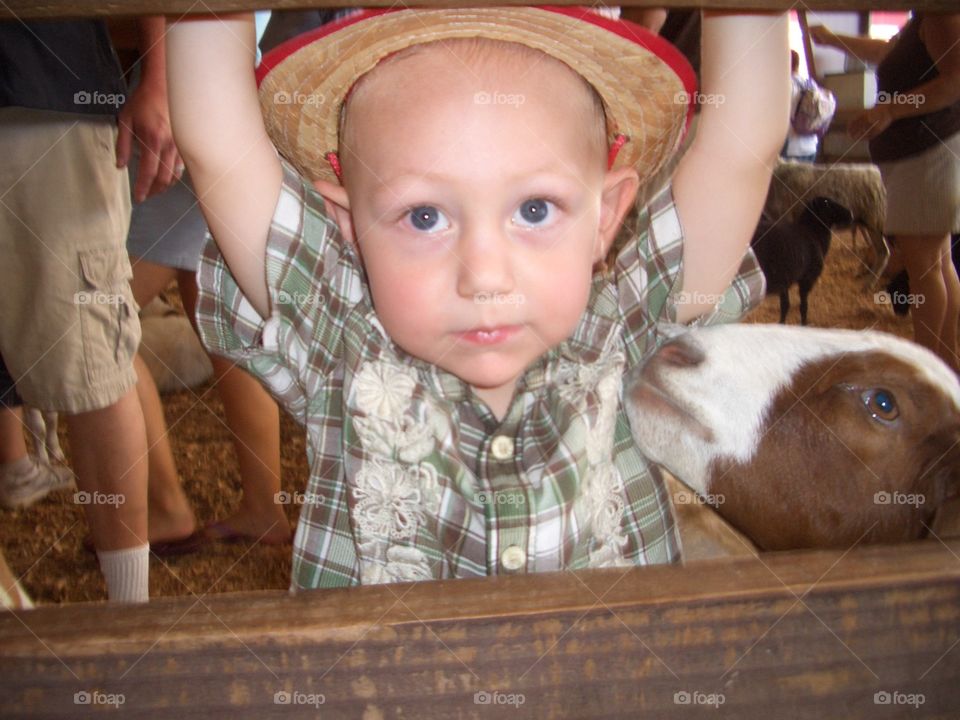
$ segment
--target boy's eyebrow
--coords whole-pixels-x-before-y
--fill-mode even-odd
[[[384,195],[388,196],[386,200],[400,200],[399,192],[416,184],[433,185],[448,187],[454,184],[454,178],[442,172],[402,172],[396,175],[378,176],[378,182],[372,193],[374,200],[382,200]],[[525,182],[533,184],[539,181],[546,181],[561,182],[577,188],[582,187],[583,182],[579,175],[571,168],[557,164],[551,167],[544,167],[510,176],[503,177],[503,183]]]

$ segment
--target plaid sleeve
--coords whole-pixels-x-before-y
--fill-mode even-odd
[[[268,235],[265,265],[271,312],[268,318],[261,317],[241,291],[213,239],[208,235],[198,272],[197,320],[202,340],[208,349],[238,362],[260,380],[290,413],[304,422],[306,403],[339,360],[341,323],[336,318],[344,303],[362,292],[351,280],[357,274],[344,269],[343,246],[336,223],[324,215],[323,199],[310,188],[284,160],[282,186]]]
[[[675,332],[677,307],[685,301],[682,285],[683,231],[672,195],[672,186],[668,184],[639,215],[635,237],[625,244],[617,257],[614,274],[624,323],[629,366],[640,362],[665,339]],[[689,325],[706,325],[737,321],[763,300],[766,283],[752,250],[748,249],[735,277],[712,312],[690,321]]]

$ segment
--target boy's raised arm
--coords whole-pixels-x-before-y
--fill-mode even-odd
[[[265,256],[267,235],[280,190],[282,170],[274,148],[265,130],[258,101],[254,70],[256,40],[253,15],[249,14],[185,19],[171,23],[167,35],[167,60],[168,88],[174,137],[187,167],[210,230],[242,292],[264,318],[269,314],[269,303],[265,274]]]
[[[789,64],[788,28],[786,14],[739,15],[705,11],[702,34],[702,109],[695,139],[677,169],[673,182],[674,198],[684,231],[683,269],[683,295],[691,301],[678,306],[678,322],[685,322],[713,310],[717,298],[726,290],[738,270],[760,216],[775,163],[787,133],[791,82]]]

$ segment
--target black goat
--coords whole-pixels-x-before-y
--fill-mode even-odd
[[[817,197],[805,203],[800,215],[794,223],[784,219],[773,221],[765,216],[761,218],[751,243],[767,282],[767,295],[778,293],[780,297],[780,323],[784,323],[789,310],[789,288],[795,284],[799,285],[801,325],[807,325],[808,295],[823,270],[824,262],[830,244],[832,228],[848,228],[853,222],[852,212],[829,198]]]

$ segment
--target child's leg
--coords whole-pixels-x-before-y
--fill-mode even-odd
[[[148,529],[150,541],[154,543],[180,539],[191,535],[196,530],[196,520],[191,506],[182,488],[168,437],[168,431],[158,390],[147,367],[139,354],[135,358],[134,365],[138,376],[137,391],[144,417],[148,452]]]
[[[221,528],[270,543],[288,542],[290,538],[290,528],[283,506],[275,501],[280,488],[280,450],[279,411],[277,405],[256,379],[224,357],[210,354],[215,380],[225,411],[226,419],[237,455],[243,491],[239,507],[236,513],[221,522]],[[196,282],[194,273],[180,272],[178,280],[185,309],[193,323],[197,294]]]
[[[138,375],[137,392],[143,412],[147,438],[148,458],[148,526],[151,543],[180,539],[190,535],[197,528],[194,513],[181,486],[168,436],[168,431],[158,390],[146,365],[138,353],[133,364]],[[176,270],[143,260],[131,258],[133,273],[131,286],[136,302],[142,307],[154,299],[176,276]]]

